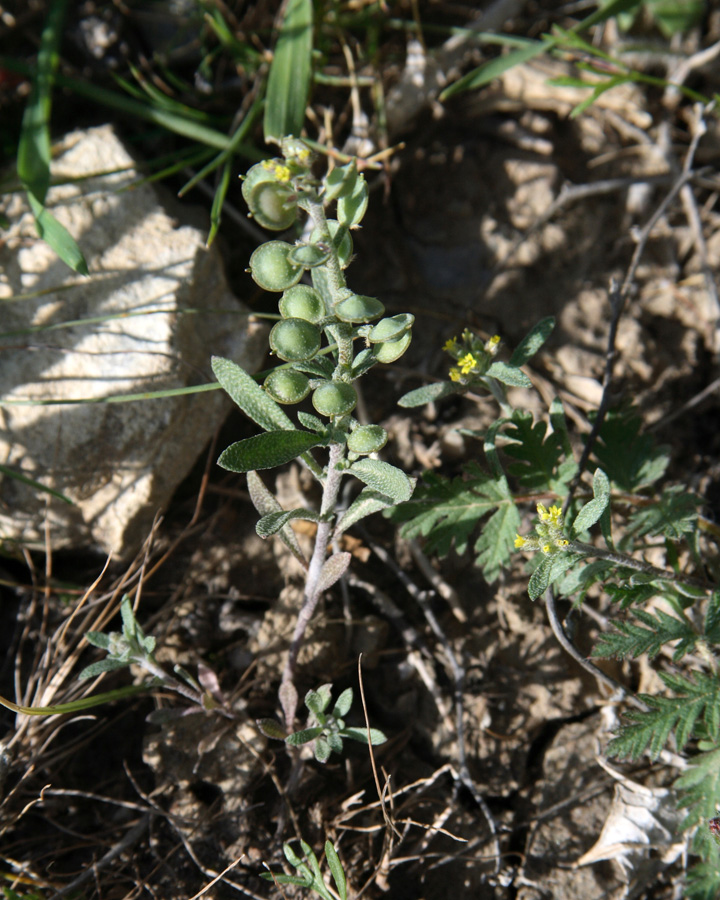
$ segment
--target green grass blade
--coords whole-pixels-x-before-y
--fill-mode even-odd
[[[143,119],[196,142],[221,150],[228,149],[232,140],[222,132],[172,111],[156,108],[149,104],[97,86],[91,83],[57,74],[55,78],[55,85],[68,89],[106,108],[114,109],[131,117]],[[0,67],[28,76],[33,75],[33,68],[22,61],[6,56],[0,56]],[[261,160],[262,156],[255,148],[244,144],[237,147],[237,152],[253,162]]]
[[[68,4],[67,0],[55,0],[50,6],[47,20],[43,30],[31,92],[24,112],[18,149],[17,168],[19,176],[27,191],[33,194],[39,202],[43,204],[50,182],[50,138],[49,127],[54,79],[59,59],[59,48],[63,31],[63,24]]]
[[[313,9],[312,0],[289,0],[284,20],[276,46],[268,83],[264,124],[265,141],[278,140],[289,135],[299,136],[303,125],[310,87],[313,34]]]
[[[76,712],[127,697],[149,692],[154,685],[147,683],[143,685],[132,685],[65,703],[46,707],[28,707],[15,704],[0,695],[0,705],[15,712],[33,716],[43,716],[67,714]]]
[[[60,492],[48,487],[37,481],[24,475],[16,470],[1,464],[0,465],[0,474],[12,478],[29,486],[37,490],[48,494],[70,505],[75,505],[72,500]]]
[[[43,205],[50,183],[50,170],[51,148],[49,124],[52,102],[52,93],[59,56],[59,48],[63,32],[63,24],[68,4],[67,0],[56,0],[51,4],[42,36],[32,89],[24,112],[18,149],[17,164],[18,175],[27,193],[39,236],[48,243],[62,261],[75,271],[87,275],[88,271],[87,264],[79,247],[70,234]]]
[[[222,216],[222,209],[230,183],[232,168],[232,159],[228,159],[224,165],[222,171],[213,199],[210,216],[211,225],[207,240],[208,247],[212,244],[218,232]]]
[[[443,102],[454,94],[479,87],[498,77],[511,68],[528,61],[554,48],[563,41],[563,35],[555,35],[538,42],[532,41],[529,45],[492,60],[471,71],[442,92],[439,99]],[[571,33],[581,32],[620,13],[639,6],[640,0],[612,0],[570,29]]]
[[[64,263],[72,269],[82,275],[89,275],[87,263],[79,246],[67,229],[38,201],[34,194],[29,192],[28,197],[29,203],[35,218],[35,224],[39,237],[47,243]]]

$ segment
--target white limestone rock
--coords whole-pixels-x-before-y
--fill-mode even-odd
[[[54,153],[53,182],[46,204],[78,242],[88,262],[90,277],[73,274],[38,237],[22,193],[6,196],[0,210],[10,221],[0,251],[0,463],[65,494],[73,501],[72,507],[5,475],[0,477],[0,540],[42,546],[47,526],[53,548],[91,544],[120,557],[136,551],[159,509],[163,509],[232,405],[221,390],[179,397],[116,403],[80,403],[76,401],[212,383],[211,354],[228,356],[252,372],[260,365],[266,346],[263,328],[247,321],[248,310],[229,292],[218,251],[205,248],[205,236],[198,228],[180,224],[161,206],[155,190],[147,185],[123,190],[139,177],[132,159],[109,125],[68,135]],[[51,405],[29,405],[34,401],[60,401]]]

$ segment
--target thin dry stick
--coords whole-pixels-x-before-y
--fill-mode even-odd
[[[119,856],[139,842],[143,835],[147,831],[153,814],[148,813],[142,817],[138,823],[126,833],[122,839],[99,860],[83,872],[78,877],[51,896],[49,900],[60,900],[68,894],[77,890],[93,878],[97,872],[105,868]]]
[[[420,590],[382,547],[370,540],[366,533],[365,537],[371,549],[387,565],[391,568],[410,594],[418,603],[429,625],[441,643],[453,675],[456,719],[455,725],[458,748],[458,770],[455,785],[462,783],[472,796],[485,818],[491,833],[496,871],[499,871],[501,858],[497,826],[484,798],[474,783],[468,767],[465,743],[463,715],[464,711],[463,696],[466,673],[464,668],[457,659],[448,640],[431,609],[426,592]]]

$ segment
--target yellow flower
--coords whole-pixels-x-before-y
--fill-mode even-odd
[[[542,552],[546,554],[549,554],[552,550],[552,545],[548,543],[545,543],[541,548]]]
[[[562,512],[561,508],[555,505],[551,506],[549,510],[543,505],[539,503],[537,506],[538,515],[541,521],[549,523],[551,527],[560,528],[562,527]]]
[[[515,548],[521,548],[526,544],[526,539],[517,533],[514,543]]]
[[[286,182],[290,180],[291,174],[289,167],[281,165],[276,165],[274,173],[276,179],[280,182]]]
[[[570,542],[566,539],[561,539],[556,541],[556,546],[560,548],[568,547],[569,543]]]
[[[495,351],[501,340],[501,336],[496,334],[487,341],[485,345],[485,351],[492,353]]]
[[[449,370],[449,375],[450,379],[454,382],[459,382],[461,379],[461,371],[456,367],[454,367]]]
[[[472,354],[468,353],[458,361],[461,368],[462,374],[466,375],[470,373],[477,365],[477,360]]]
[[[457,349],[457,339],[454,337],[447,340],[443,346],[443,350],[448,353],[453,354]]]

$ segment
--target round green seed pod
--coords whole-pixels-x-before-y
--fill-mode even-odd
[[[342,382],[327,382],[316,389],[312,396],[312,403],[317,412],[328,417],[345,415],[355,408],[357,401],[357,394],[352,385]]]
[[[273,181],[263,181],[254,187],[247,198],[248,207],[252,215],[261,226],[270,230],[283,231],[290,227],[296,220],[298,211],[297,197],[291,186]]]
[[[263,161],[252,166],[245,175],[242,180],[242,194],[246,203],[249,203],[250,196],[254,188],[259,184],[265,182],[277,182],[276,169],[278,165],[283,165],[283,161],[279,159],[272,159]]]
[[[399,315],[383,319],[374,326],[369,332],[368,339],[371,343],[374,343],[398,340],[401,336],[411,328],[414,322],[414,316],[410,314],[397,314]]]
[[[307,360],[315,356],[321,347],[321,334],[319,329],[313,324],[303,319],[297,318],[287,318],[278,322],[270,331],[269,342],[272,351],[281,359],[292,362]]]
[[[317,291],[308,285],[297,284],[285,291],[279,302],[279,311],[284,318],[298,318],[317,323],[326,316],[325,304]]]
[[[392,363],[405,353],[411,341],[411,332],[404,333],[398,340],[381,343],[377,343],[373,345],[373,353],[378,362],[383,363]]]
[[[348,436],[347,443],[348,449],[354,453],[359,454],[367,454],[375,452],[381,449],[386,443],[388,439],[388,435],[385,429],[377,425],[363,425],[358,427]]]
[[[336,316],[343,321],[355,324],[366,323],[380,317],[384,313],[385,309],[382,303],[374,298],[362,295],[353,294],[337,303],[333,310]]]
[[[293,245],[280,241],[270,241],[259,246],[252,254],[250,260],[250,270],[253,280],[262,288],[269,291],[283,291],[297,283],[303,274],[303,268],[291,264],[288,259],[288,254]]]
[[[281,404],[293,404],[298,403],[306,397],[310,390],[310,383],[308,377],[304,374],[291,369],[279,368],[274,370],[266,377],[263,387],[274,400]]]

